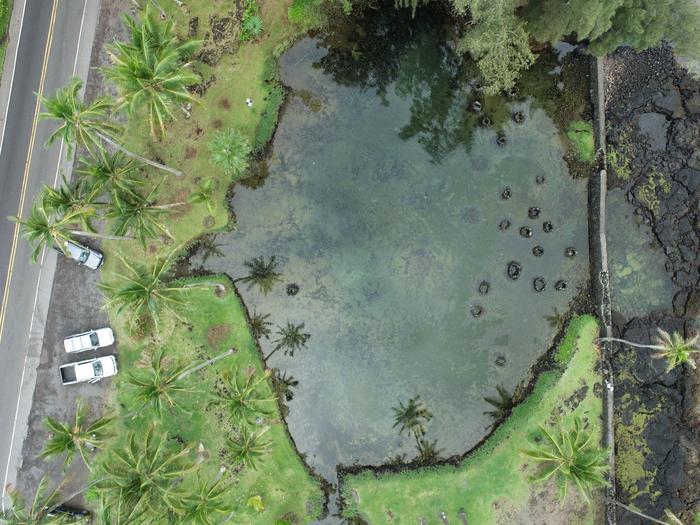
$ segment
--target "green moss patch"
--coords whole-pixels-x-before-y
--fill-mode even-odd
[[[602,403],[599,393],[601,386],[597,367],[599,355],[595,343],[598,332],[597,321],[589,315],[573,319],[568,328],[566,336],[555,356],[559,366],[540,375],[531,394],[513,410],[511,417],[498,427],[485,442],[456,466],[448,464],[434,467],[382,473],[368,470],[346,475],[341,489],[345,504],[343,514],[347,517],[360,517],[372,524],[388,523],[405,524],[420,523],[421,517],[429,524],[440,524],[439,512],[445,512],[450,521],[458,522],[458,515],[462,510],[470,523],[489,524],[526,522],[539,515],[543,518],[538,521],[545,522],[555,514],[562,516],[562,522],[566,522],[567,513],[575,512],[578,524],[594,523],[601,511],[596,505],[584,505],[577,493],[572,491],[563,503],[554,494],[553,483],[533,484],[527,479],[536,470],[519,451],[531,445],[539,425],[553,420],[555,416],[579,415],[586,423],[596,440],[602,437]],[[570,403],[573,397],[577,397],[578,403]]]
[[[591,123],[587,121],[575,120],[568,125],[566,131],[566,136],[573,146],[575,153],[580,161],[592,163],[594,161],[595,153],[595,146],[593,132]]]

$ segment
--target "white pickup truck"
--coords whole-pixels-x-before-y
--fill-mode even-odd
[[[99,348],[108,346],[114,343],[114,335],[111,328],[102,328],[69,336],[64,339],[64,347],[66,352],[71,353],[75,353],[90,350],[95,350]]]
[[[96,383],[104,378],[116,375],[118,371],[115,355],[106,356],[63,365],[59,369],[63,385],[69,385],[83,382]]]

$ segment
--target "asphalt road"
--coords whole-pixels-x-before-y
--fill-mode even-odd
[[[15,0],[14,10],[21,14],[21,27],[10,25],[10,39],[19,39],[16,50],[16,60],[8,78],[8,66],[3,75],[3,86],[11,85],[6,116],[2,123],[0,145],[0,287],[3,293],[0,308],[0,469],[4,504],[5,484],[14,482],[32,400],[57,255],[52,252],[45,253],[38,265],[30,264],[30,247],[20,236],[18,227],[3,218],[15,215],[27,217],[34,197],[43,185],[56,185],[64,171],[69,174],[71,166],[66,160],[64,144],[57,143],[48,149],[43,146],[56,124],[37,122],[36,117],[39,107],[35,93],[51,94],[75,75],[86,77],[99,9],[99,0],[25,0]],[[7,60],[12,62],[12,45]]]

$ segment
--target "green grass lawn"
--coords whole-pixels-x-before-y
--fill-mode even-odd
[[[428,524],[442,524],[437,513],[444,511],[451,523],[459,523],[457,515],[463,508],[469,522],[481,525],[504,523],[566,523],[574,525],[595,523],[600,510],[596,505],[587,506],[576,492],[570,491],[565,501],[559,502],[554,491],[554,483],[532,484],[527,478],[537,470],[519,451],[531,447],[539,425],[554,421],[555,416],[577,415],[584,419],[595,439],[601,440],[602,401],[600,395],[600,379],[597,371],[598,357],[595,340],[598,335],[598,325],[594,318],[586,315],[574,319],[568,327],[566,336],[554,356],[557,367],[540,375],[531,394],[513,410],[511,417],[496,429],[486,442],[457,466],[447,465],[379,474],[367,469],[356,475],[345,475],[341,491],[345,502],[344,516],[358,516],[371,523],[418,524],[423,517]]]
[[[580,120],[575,120],[570,123],[566,130],[566,136],[572,144],[579,160],[586,162],[593,162],[595,155],[595,147],[592,126],[591,122]]]
[[[178,112],[177,120],[168,124],[166,136],[157,142],[151,139],[146,119],[139,116],[130,119],[124,136],[127,146],[182,170],[186,174],[180,179],[157,170],[143,168],[144,175],[154,184],[164,179],[158,197],[160,203],[184,202],[200,180],[213,179],[216,187],[211,213],[203,204],[185,204],[176,208],[164,221],[173,238],[151,239],[145,249],[136,241],[105,241],[102,246],[105,256],[101,280],[112,283],[124,269],[121,259],[147,266],[157,257],[182,252],[200,236],[232,227],[226,196],[229,186],[236,181],[211,165],[207,146],[214,129],[235,128],[245,134],[257,150],[263,148],[272,134],[284,93],[277,80],[276,58],[291,42],[300,29],[287,21],[288,0],[272,0],[260,6],[266,30],[258,40],[241,43],[234,24],[227,46],[216,63],[209,65],[199,63],[195,66],[207,83],[207,90],[188,120]],[[117,379],[114,403],[119,406],[122,440],[126,430],[143,431],[156,418],[146,410],[136,412],[133,419],[133,393],[126,381],[128,373],[144,365],[142,357],[147,348],[164,347],[170,363],[202,361],[229,348],[236,348],[235,354],[187,378],[194,391],[183,398],[183,410],[168,410],[157,428],[195,448],[202,444],[206,458],[198,470],[205,478],[214,480],[225,463],[220,457],[227,438],[234,429],[226,412],[208,406],[215,383],[230,376],[233,372],[263,374],[264,365],[247,323],[246,310],[228,278],[211,276],[205,280],[225,284],[226,292],[219,297],[210,289],[188,291],[186,307],[180,308],[180,319],[170,314],[162,317],[158,334],[139,335],[130,330],[123,315],[110,311],[110,320],[119,341],[120,374]],[[311,523],[321,514],[325,497],[319,480],[312,476],[296,452],[276,403],[272,402],[264,424],[271,426],[266,436],[273,444],[271,452],[256,469],[228,467],[224,475],[229,485],[237,523],[263,524],[284,523]],[[201,22],[195,36],[202,38],[209,30],[210,17],[235,16],[235,4],[218,0],[192,0],[187,2],[187,10],[178,8],[174,2],[161,3],[163,8],[176,19],[178,32],[184,37],[192,30],[190,23],[195,16]],[[264,510],[257,510],[248,504],[249,498],[260,496]],[[269,379],[261,388],[262,397],[273,396]],[[256,101],[252,109],[245,106],[247,96]],[[185,485],[195,482],[191,476],[184,481]],[[107,449],[101,460],[111,454]]]

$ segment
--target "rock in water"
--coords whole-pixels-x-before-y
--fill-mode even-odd
[[[522,271],[522,267],[519,263],[515,261],[510,261],[507,266],[507,273],[508,277],[512,280],[517,280],[520,276]]]
[[[542,292],[546,287],[546,282],[544,278],[539,276],[533,280],[533,287],[536,292]]]

